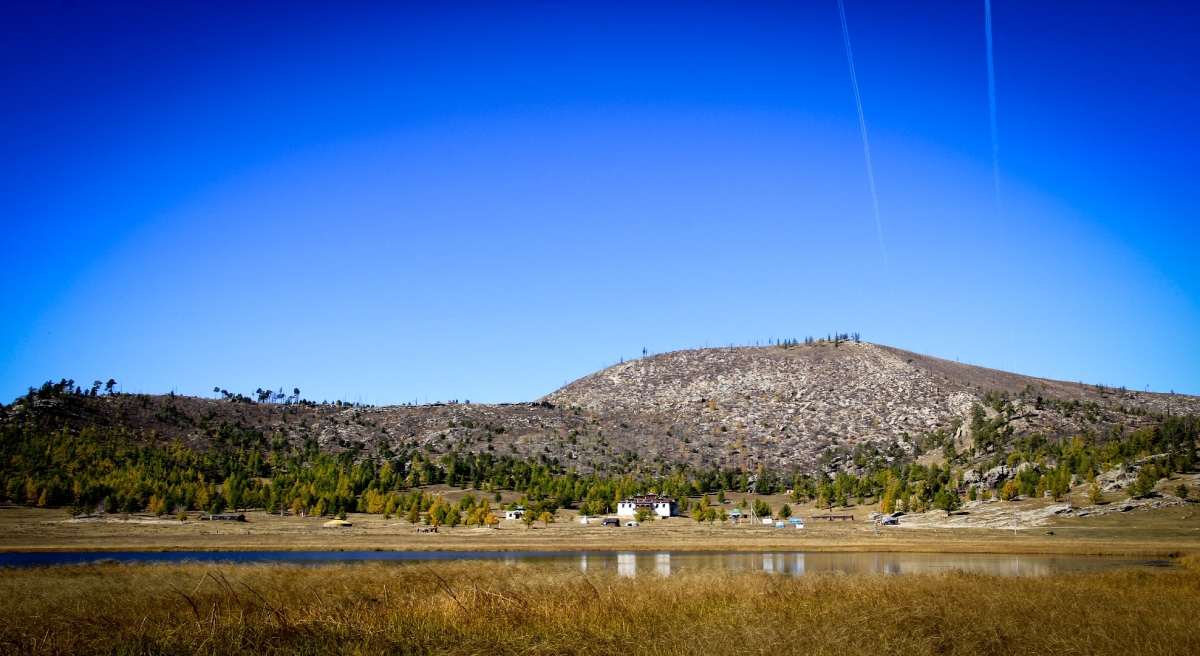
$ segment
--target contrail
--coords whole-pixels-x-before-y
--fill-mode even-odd
[[[854,91],[862,135],[869,182],[873,203],[874,215],[876,220],[877,232],[885,270],[887,270],[887,260],[883,237],[881,220],[869,149],[869,145],[859,89],[854,66],[843,0],[838,0],[838,4],[852,83]]]
[[[993,162],[993,171],[997,220],[1003,230],[1003,218],[998,157],[998,136],[996,110],[996,102],[993,45],[992,22],[990,0],[984,0],[988,79],[989,107]],[[1015,349],[1015,331],[1010,315],[1010,352],[1013,360],[1012,371],[1016,372]]]
[[[999,215],[1001,202],[999,169],[998,160],[998,138],[996,112],[996,103],[993,46],[991,11],[990,7],[990,0],[984,0],[985,10],[985,23],[987,54],[988,82],[990,119],[992,145],[994,181],[997,209]]]

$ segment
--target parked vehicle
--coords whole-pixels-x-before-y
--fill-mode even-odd
[[[637,521],[629,521],[624,525],[627,527],[636,527],[640,525]]]
[[[246,520],[244,513],[216,513],[214,514],[201,514],[199,519],[205,521],[232,521],[245,522]]]
[[[613,526],[620,527],[620,519],[611,517],[609,518],[604,518],[601,523],[601,526]]]

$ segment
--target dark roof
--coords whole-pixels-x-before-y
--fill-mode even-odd
[[[657,503],[676,503],[676,499],[664,496],[660,496],[653,494],[647,495],[639,495],[621,500],[620,503],[648,504]]]
[[[202,514],[200,517],[201,520],[212,520],[235,521],[245,521],[245,515],[240,513],[218,513],[216,514]]]

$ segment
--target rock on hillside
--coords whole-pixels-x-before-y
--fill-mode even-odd
[[[658,444],[669,459],[696,461],[723,466],[811,467],[822,452],[832,445],[843,451],[869,446],[884,452],[913,451],[912,439],[941,430],[949,432],[970,421],[971,407],[983,399],[985,391],[1008,392],[1015,398],[1016,415],[1011,423],[1016,437],[1037,432],[1052,435],[1076,434],[1081,430],[1142,423],[1132,409],[1163,413],[1173,401],[1177,412],[1198,412],[1200,405],[1195,397],[1146,394],[1045,380],[961,364],[867,343],[841,342],[790,347],[752,347],[679,351],[622,363],[576,381],[544,398],[549,403],[579,408],[599,416],[637,417],[645,423],[663,425],[676,443]],[[1036,398],[1040,397],[1096,403],[1090,411],[1074,413],[1044,407]],[[962,447],[968,434],[957,430]]]
[[[828,445],[842,445],[853,448],[861,444],[887,450],[895,444],[911,451],[907,438],[954,428],[955,421],[965,419],[978,395],[967,386],[911,364],[892,351],[864,343],[845,342],[834,346],[709,349],[674,352],[623,363],[571,383],[545,398],[550,403],[578,407],[593,413],[651,417],[672,427],[672,435],[689,438],[689,443],[712,464],[784,467],[810,465]]]

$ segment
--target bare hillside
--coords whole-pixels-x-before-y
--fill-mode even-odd
[[[687,459],[693,450],[713,464],[786,466],[810,464],[825,446],[871,444],[886,449],[905,435],[914,436],[950,428],[955,418],[965,417],[976,397],[965,386],[935,377],[880,348],[851,342],[828,347],[706,349],[676,352],[628,362],[581,379],[546,397],[550,403],[581,407],[589,412],[635,416],[660,429],[653,442],[672,456]],[[662,440],[668,430],[676,440]]]
[[[961,453],[976,446],[970,430],[972,407],[981,406],[987,419],[1013,439],[1037,433],[1052,439],[1148,425],[1166,414],[1200,414],[1200,397],[1133,392],[1033,378],[952,362],[867,343],[819,343],[810,345],[705,349],[673,352],[622,363],[578,380],[532,404],[435,404],[373,408],[312,404],[277,404],[163,395],[51,396],[0,408],[2,422],[41,421],[47,425],[115,431],[140,440],[178,440],[193,448],[255,445],[270,451],[288,446],[315,448],[327,453],[351,452],[357,457],[408,457],[416,451],[431,457],[452,452],[533,458],[582,471],[628,472],[686,464],[695,468],[730,467],[814,470],[823,456],[828,467],[844,466],[856,453],[896,458],[915,455],[932,434],[941,444],[950,439]],[[996,447],[980,444],[981,457]]]
[[[939,431],[957,433],[960,449],[972,446],[969,431],[956,429],[969,422],[972,406],[983,401],[986,392],[1006,392],[1011,398],[1012,413],[1006,418],[1015,437],[1039,432],[1053,437],[1141,424],[1149,413],[1196,413],[1200,406],[1196,397],[1141,393],[1039,379],[952,362],[867,343],[843,342],[795,346],[689,350],[622,363],[581,379],[545,397],[549,403],[581,408],[597,415],[636,418],[642,452],[663,453],[671,459],[727,466],[811,467],[820,453],[831,447],[849,451],[863,447],[912,453],[915,439]],[[1077,401],[1084,405],[1054,403],[1050,401]]]

